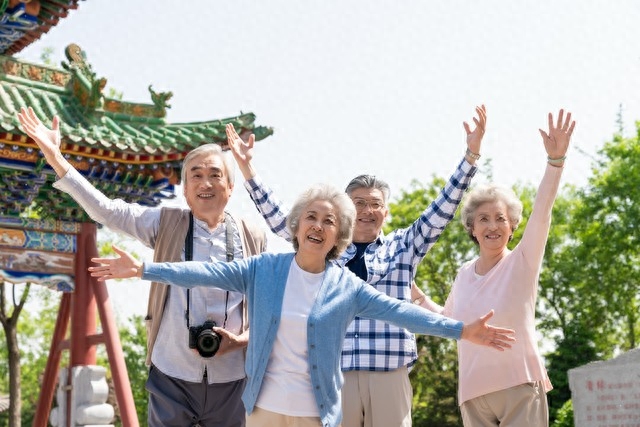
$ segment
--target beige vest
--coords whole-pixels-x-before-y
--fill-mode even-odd
[[[180,262],[185,239],[189,225],[189,210],[178,208],[162,208],[157,239],[154,252],[154,262]],[[146,364],[150,366],[152,352],[160,326],[161,321],[168,295],[169,286],[161,283],[152,282],[150,289],[148,307],[146,318],[147,336],[147,353]],[[231,216],[238,228],[242,244],[242,251],[245,258],[263,252],[266,248],[266,236],[263,230],[248,223]],[[247,309],[245,301],[243,303],[242,332],[248,328]]]

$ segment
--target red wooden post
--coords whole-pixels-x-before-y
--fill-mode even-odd
[[[106,286],[103,282],[98,282],[97,279],[88,276],[92,286],[96,300],[101,322],[102,330],[102,338],[105,343],[113,381],[117,401],[123,426],[130,427],[138,427],[139,423],[124,357],[118,331],[108,293]],[[98,256],[97,247],[95,243],[87,246],[86,257],[89,266],[91,264],[90,259]],[[95,227],[93,237],[95,238]]]
[[[96,253],[96,225],[91,223],[83,223],[81,233],[78,237],[78,243],[75,267],[75,288],[73,294],[71,329],[70,366],[95,365],[96,361],[96,347],[88,338],[96,334],[96,302],[88,271],[90,260],[87,253]]]
[[[41,391],[37,403],[36,412],[32,426],[35,427],[46,427],[57,382],[57,378],[59,371],[59,366],[69,319],[72,293],[64,293],[62,297],[55,326],[49,353],[44,373]]]
[[[96,344],[105,343],[108,357],[114,383],[115,393],[123,426],[128,427],[138,427],[139,423],[136,411],[118,331],[106,287],[103,283],[91,278],[87,270],[91,263],[91,258],[98,256],[96,242],[97,226],[92,223],[83,223],[81,233],[78,237],[78,245],[75,260],[75,288],[73,293],[65,293],[62,297],[47,363],[44,374],[43,386],[38,402],[33,427],[46,427],[54,396],[62,350],[70,349],[70,362],[69,373],[74,366],[96,365]],[[70,421],[71,401],[71,393],[67,391],[66,421]],[[99,312],[102,334],[96,334],[96,316]],[[69,321],[71,319],[71,331],[70,342],[64,340]]]

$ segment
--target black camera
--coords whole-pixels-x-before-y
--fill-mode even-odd
[[[189,327],[189,348],[198,350],[200,356],[207,358],[214,356],[218,350],[221,339],[220,335],[213,331],[212,328],[216,326],[215,322],[211,320],[207,320],[202,325]]]

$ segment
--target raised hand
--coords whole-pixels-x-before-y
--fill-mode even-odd
[[[119,256],[115,258],[92,258],[91,261],[100,265],[87,268],[92,277],[97,277],[99,281],[104,281],[110,279],[119,279],[137,277],[142,277],[142,269],[143,263],[135,258],[127,252],[113,245],[112,248]]]
[[[61,139],[59,128],[59,120],[57,116],[54,116],[52,123],[52,129],[47,128],[36,115],[34,111],[31,107],[28,108],[22,107],[20,112],[17,115],[20,123],[23,129],[38,145],[43,152],[48,151],[54,152],[59,150]]]
[[[245,179],[250,179],[256,174],[251,164],[251,161],[253,157],[253,149],[255,141],[255,137],[252,133],[246,142],[238,135],[232,123],[226,124],[226,131],[229,147]]]
[[[548,133],[539,128],[548,157],[551,162],[555,160],[560,166],[565,158],[573,131],[575,127],[575,121],[571,121],[571,113],[568,112],[565,119],[563,108],[559,112],[556,124],[554,126],[553,113],[548,113],[548,123],[549,129]]]
[[[472,153],[479,155],[481,146],[482,139],[484,135],[486,126],[486,107],[482,104],[480,107],[476,106],[475,110],[478,117],[474,117],[473,119],[475,126],[473,130],[471,130],[470,125],[466,122],[462,122],[467,135],[466,141],[468,150]],[[468,160],[473,160],[472,164],[475,163],[475,159],[471,158]]]
[[[494,311],[492,309],[491,311],[477,320],[470,324],[465,324],[463,330],[461,338],[476,344],[493,347],[497,350],[502,351],[511,347],[510,343],[515,341],[514,335],[515,331],[511,329],[497,327],[487,324],[487,321],[494,315]]]
[[[47,161],[55,171],[59,177],[63,177],[71,166],[62,154],[60,150],[61,138],[59,127],[59,118],[54,116],[52,122],[52,128],[50,129],[45,126],[36,115],[34,111],[31,107],[28,108],[22,107],[20,112],[16,115],[23,129],[28,136],[34,140],[44,155]]]

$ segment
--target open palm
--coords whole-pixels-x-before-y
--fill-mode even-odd
[[[52,123],[52,128],[50,129],[45,126],[36,115],[33,109],[30,106],[28,109],[23,107],[18,115],[18,118],[24,131],[37,143],[41,150],[45,151],[54,152],[58,151],[60,146],[61,140],[59,128],[59,120],[57,116],[54,117]]]

